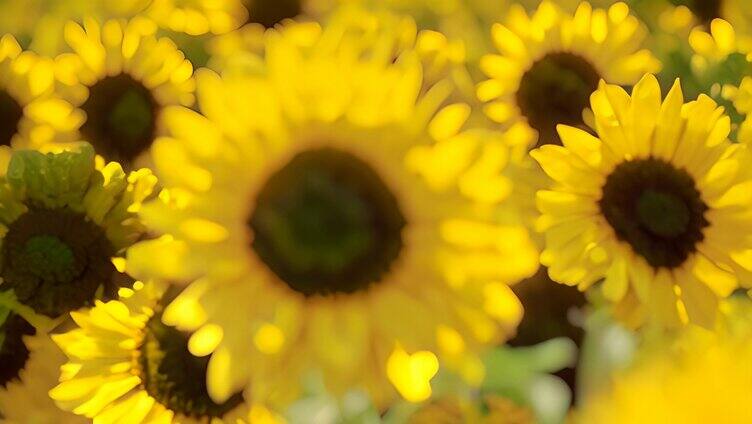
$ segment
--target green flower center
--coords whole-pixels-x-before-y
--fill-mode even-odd
[[[172,327],[164,325],[161,321],[161,312],[150,319],[146,326],[144,340],[140,348],[138,360],[141,371],[142,383],[146,392],[167,408],[182,415],[196,419],[211,418],[220,418],[235,408],[243,402],[242,393],[237,393],[221,405],[215,404],[208,395],[206,384],[206,375],[209,357],[197,358],[188,351],[188,336]]]
[[[684,200],[671,193],[661,192],[650,189],[646,189],[640,196],[637,203],[637,216],[641,225],[649,231],[656,235],[669,238],[678,236],[685,232],[690,220],[690,213]]]
[[[271,28],[285,19],[289,19],[294,18],[302,13],[302,9],[301,0],[245,0],[249,13],[248,23],[257,23],[262,25],[267,28]]]
[[[257,196],[255,209],[249,219],[249,226],[253,235],[252,247],[265,264],[292,289],[307,295],[339,293],[352,293],[366,288],[386,274],[402,249],[402,231],[405,221],[394,195],[371,167],[351,154],[332,149],[321,149],[302,152],[270,177]]]
[[[600,208],[605,218],[614,229],[618,238],[630,244],[635,252],[644,257],[650,265],[656,268],[674,268],[682,265],[687,258],[696,250],[696,244],[704,239],[703,231],[709,224],[704,215],[708,208],[702,199],[690,174],[660,159],[650,158],[624,162],[616,167],[608,177],[603,188],[603,195],[600,201]]]
[[[0,387],[5,387],[9,382],[19,379],[21,370],[25,367],[30,355],[29,351],[23,340],[23,336],[36,334],[34,328],[18,315],[10,314],[0,327],[0,331],[3,335],[0,347]]]
[[[704,25],[709,25],[713,19],[721,17],[721,12],[722,0],[670,0],[673,4],[678,6],[683,5],[690,9]]]
[[[17,101],[6,91],[0,89],[0,145],[10,146],[13,137],[18,131],[18,127],[23,115],[23,109]]]
[[[98,289],[103,286],[110,295],[117,289],[113,286],[119,275],[111,261],[114,250],[102,228],[90,221],[83,215],[68,209],[32,209],[22,215],[9,226],[0,254],[2,268],[0,272],[4,285],[13,290],[20,301],[37,312],[53,318],[92,303]]]
[[[71,273],[74,269],[74,259],[72,249],[55,236],[41,235],[28,239],[22,254],[29,265],[30,271],[40,278],[44,278],[47,276],[53,276],[53,280],[60,281],[70,280],[72,277]]]
[[[151,146],[155,136],[158,106],[150,90],[127,74],[122,74],[112,77],[106,77],[90,87],[88,100],[81,107],[88,117],[81,129],[82,136],[94,146],[96,151],[108,159],[126,164],[130,163]]]
[[[522,114],[527,120],[529,125],[539,133],[539,144],[561,144],[556,129],[556,125],[563,124],[587,129],[582,119],[583,110],[589,106],[590,95],[596,90],[601,76],[590,63],[582,57],[569,53],[558,52],[548,54],[533,64],[523,76],[516,97],[516,102]]]

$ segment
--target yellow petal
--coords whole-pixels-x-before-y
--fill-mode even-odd
[[[206,356],[212,353],[223,339],[223,332],[222,328],[215,324],[207,324],[202,327],[191,336],[188,343],[188,350],[194,355],[200,357]]]
[[[471,110],[469,105],[462,103],[457,103],[443,108],[434,118],[431,122],[428,129],[430,134],[434,140],[445,140],[457,134],[465,123],[470,114]]]
[[[429,398],[432,392],[430,381],[438,371],[439,367],[438,359],[432,352],[426,351],[420,351],[411,355],[398,345],[387,360],[387,372],[388,378],[402,396],[407,400],[411,402],[420,402]]]

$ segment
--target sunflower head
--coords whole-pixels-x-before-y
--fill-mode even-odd
[[[57,141],[71,141],[75,135],[75,126],[81,123],[81,114],[75,111],[73,107],[56,95],[53,61],[28,51],[23,51],[16,40],[10,35],[4,35],[0,41],[0,124],[0,168],[4,173],[10,153],[9,147],[27,147]]]
[[[630,12],[626,4],[619,2],[606,9],[593,8],[588,2],[582,2],[573,14],[565,13],[551,1],[543,1],[531,16],[519,5],[511,5],[506,22],[493,25],[492,37],[500,53],[484,56],[480,64],[482,69],[491,79],[480,84],[477,89],[478,98],[487,103],[486,112],[492,120],[511,126],[524,126],[538,133],[538,144],[561,144],[555,129],[558,123],[587,128],[583,113],[588,105],[590,95],[597,87],[601,79],[613,84],[632,85],[646,72],[655,72],[661,65],[648,50],[640,50],[640,45],[647,36],[647,30]]]
[[[265,49],[253,72],[234,72],[222,78],[207,69],[196,74],[202,115],[184,108],[167,108],[164,118],[171,135],[154,144],[154,161],[166,187],[166,195],[142,209],[142,215],[160,239],[143,242],[129,250],[127,269],[138,278],[189,282],[188,287],[164,310],[163,321],[199,335],[221,328],[224,337],[210,346],[208,393],[221,403],[242,387],[284,400],[299,389],[300,377],[311,367],[322,371],[328,387],[338,394],[355,385],[366,389],[381,406],[400,393],[416,402],[431,394],[430,381],[443,359],[476,385],[482,380],[483,368],[477,352],[507,337],[520,319],[521,307],[508,285],[536,272],[537,251],[514,206],[507,203],[513,185],[504,173],[509,156],[501,134],[472,123],[472,106],[453,100],[457,88],[452,79],[437,73],[428,78],[430,63],[416,49],[417,27],[406,18],[372,28],[368,22],[341,18],[324,26],[291,23],[266,33]],[[406,327],[399,322],[418,316],[420,321]],[[246,364],[238,371],[228,365],[241,361]]]
[[[13,423],[22,423],[29,422],[49,424],[62,422],[73,424],[84,424],[86,420],[57,407],[46,393],[58,383],[59,367],[65,363],[64,355],[47,334],[39,332],[34,336],[34,329],[19,316],[11,313],[0,327],[0,358],[2,362],[0,380],[0,409],[6,422]]]
[[[234,30],[241,26],[248,15],[247,11],[241,0],[132,0],[124,3],[129,6],[120,16],[145,16],[157,23],[161,27],[173,31],[187,34],[191,36],[198,36],[206,34],[223,34]],[[106,2],[110,7],[124,7],[116,2]]]
[[[752,354],[748,329],[736,334],[719,329],[711,331],[690,326],[667,342],[665,337],[660,340],[661,346],[652,346],[640,352],[639,359],[627,369],[615,373],[605,390],[590,393],[571,415],[571,423],[582,424],[597,422],[622,423],[646,422],[651,423],[672,422],[700,423],[721,420],[741,423],[752,420],[752,411],[743,406],[744,400],[752,395],[752,368],[748,362],[740,359]]]
[[[74,53],[61,55],[58,59],[58,76],[61,82],[63,94],[82,111],[85,118],[79,128],[80,138],[92,144],[97,153],[109,160],[119,161],[126,167],[136,167],[148,153],[149,148],[161,132],[159,121],[163,108],[170,105],[191,105],[194,100],[193,94],[194,86],[192,65],[170,39],[155,37],[156,26],[150,21],[139,17],[130,21],[112,20],[101,23],[88,18],[82,26],[70,21],[65,29],[65,38]]]
[[[3,287],[13,290],[21,303],[44,315],[56,317],[90,303],[103,286],[108,294],[121,279],[117,257],[144,232],[135,214],[141,202],[150,195],[156,181],[149,171],[141,170],[127,176],[116,162],[97,167],[91,146],[83,145],[79,151],[43,154],[35,151],[20,151],[14,154],[0,191],[4,204],[2,220],[6,230],[3,236],[0,262]]]
[[[98,300],[92,310],[73,313],[72,318],[79,327],[69,332],[52,336],[68,358],[68,363],[62,367],[60,382],[49,394],[61,408],[95,420],[115,419],[126,417],[143,417],[147,422],[160,419],[166,422],[199,423],[220,420],[231,422],[244,416],[243,399],[240,392],[221,404],[213,403],[206,392],[206,373],[208,358],[193,356],[200,349],[201,343],[190,343],[187,335],[162,323],[162,315],[164,290],[155,285],[136,282],[133,287],[120,289],[119,298],[105,303]],[[92,378],[97,379],[101,384],[87,384]],[[104,397],[108,398],[106,402],[93,401]],[[114,349],[107,350],[104,346],[118,346]]]
[[[546,237],[546,249],[541,258],[554,280],[585,290],[596,286],[607,299],[615,302],[617,313],[632,323],[644,322],[646,318],[662,325],[673,325],[690,321],[711,327],[716,319],[718,299],[728,296],[752,269],[744,254],[752,241],[746,233],[738,231],[750,223],[740,207],[748,201],[741,194],[749,183],[749,174],[741,171],[747,148],[729,143],[730,120],[716,103],[706,96],[685,104],[678,81],[663,101],[656,78],[649,74],[635,86],[631,96],[621,88],[603,83],[592,97],[597,136],[565,125],[558,127],[564,146],[543,146],[532,154],[555,183],[552,189],[537,192],[538,206],[543,215],[538,222]]]

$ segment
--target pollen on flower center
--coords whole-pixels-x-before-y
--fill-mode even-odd
[[[557,124],[583,127],[582,113],[589,105],[590,96],[597,88],[600,76],[594,67],[585,59],[572,53],[554,52],[546,55],[531,66],[523,76],[516,97],[517,104],[522,114],[527,120],[529,125],[539,133],[539,144],[561,144],[556,131]]]
[[[38,313],[54,317],[89,304],[94,298],[99,287],[108,284],[117,273],[110,259],[114,253],[112,245],[101,228],[78,213],[67,209],[36,209],[26,212],[10,224],[0,253],[2,264],[1,276],[5,285],[13,290],[20,301],[31,307]]]
[[[296,17],[302,13],[302,9],[301,0],[244,0],[249,11],[248,23],[257,23],[262,25],[267,28],[271,28],[285,19]]]
[[[235,408],[243,402],[242,393],[237,393],[221,405],[214,403],[209,396],[206,387],[206,374],[209,357],[195,357],[188,350],[188,336],[175,328],[164,325],[161,321],[161,313],[157,313],[149,320],[145,328],[144,340],[137,354],[137,360],[144,388],[156,400],[171,410],[188,417],[201,419],[220,418]]]
[[[399,255],[403,245],[402,230],[406,223],[395,197],[379,176],[368,164],[348,153],[332,149],[317,149],[300,153],[269,178],[255,199],[255,208],[248,222],[253,236],[252,248],[266,265],[291,288],[305,295],[340,293],[351,293],[364,289],[377,282],[386,274]]]
[[[4,90],[0,90],[0,145],[9,146],[13,137],[18,131],[18,125],[23,116],[23,109],[17,101],[8,93]]]
[[[616,167],[608,177],[603,189],[603,196],[599,203],[601,211],[614,230],[619,239],[630,244],[634,251],[644,257],[650,265],[656,268],[672,268],[680,266],[696,248],[696,244],[704,239],[703,229],[709,225],[704,215],[708,208],[703,201],[691,175],[662,160],[651,158],[624,162]]]
[[[30,353],[23,340],[23,336],[36,334],[34,328],[18,315],[10,314],[0,328],[2,335],[0,338],[0,387],[5,387],[9,382],[19,378],[20,372],[25,366],[29,358]]]
[[[125,73],[112,77],[106,77],[90,87],[88,100],[81,107],[87,116],[86,123],[80,128],[84,138],[94,146],[96,151],[107,159],[129,164],[152,144],[155,134],[158,106],[149,89]]]

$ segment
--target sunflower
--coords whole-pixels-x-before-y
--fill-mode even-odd
[[[88,304],[104,289],[104,294],[109,294],[126,277],[117,270],[122,268],[122,252],[143,234],[143,228],[136,216],[140,203],[150,195],[156,179],[147,169],[126,174],[117,163],[95,165],[95,155],[90,145],[82,145],[78,151],[43,154],[36,151],[18,151],[12,156],[6,177],[0,181],[0,193],[2,233],[2,247],[0,251],[0,274],[2,291],[12,290],[20,303],[32,309],[38,314],[55,318]]]
[[[747,36],[752,35],[750,32],[752,21],[752,15],[745,0],[667,0],[668,5],[678,8],[684,7],[691,11],[694,18],[695,23],[708,28],[713,20],[719,18],[730,21],[734,26]]]
[[[540,261],[547,266],[552,279],[587,290],[600,280],[603,297],[617,304],[617,311],[638,323],[649,317],[660,325],[672,325],[688,321],[707,326],[713,325],[717,314],[718,299],[726,297],[737,287],[739,280],[748,281],[752,267],[747,255],[752,241],[744,229],[751,224],[746,210],[749,179],[741,170],[747,153],[746,148],[729,143],[730,120],[711,99],[704,95],[685,105],[678,80],[662,103],[657,79],[648,74],[635,87],[631,96],[619,87],[602,83],[592,100],[598,137],[562,124],[558,130],[565,146],[545,146],[531,153],[556,184],[552,190],[538,191],[537,202],[542,215],[539,223],[546,235],[546,247]]]
[[[395,51],[411,48],[417,52],[424,64],[424,78],[427,83],[434,83],[441,78],[449,77],[457,87],[457,97],[465,102],[476,101],[473,82],[466,65],[466,47],[461,41],[450,40],[442,33],[428,30],[418,31],[415,21],[409,16],[382,10],[376,11],[353,5],[339,7],[326,17],[330,25],[337,25],[346,29],[349,37],[358,37],[363,45],[376,44]],[[234,72],[245,73],[256,72],[264,54],[264,36],[266,29],[259,25],[247,25],[236,32],[213,38],[209,43],[209,50],[212,54],[211,67],[224,75]],[[292,21],[287,21],[276,28],[294,43],[304,43],[320,30],[319,24],[314,23],[298,24]]]
[[[194,36],[206,34],[223,34],[238,28],[247,17],[247,10],[243,7],[242,0],[131,0],[126,2],[104,1],[105,8],[110,12],[108,16],[119,16],[129,18],[137,16],[143,16],[151,19],[162,28]]]
[[[235,394],[223,403],[216,404],[209,398],[204,384],[208,358],[201,358],[191,355],[202,346],[189,343],[185,334],[162,323],[165,290],[155,285],[136,282],[132,288],[121,288],[119,299],[106,302],[97,301],[92,309],[70,314],[78,327],[66,333],[51,336],[69,359],[61,368],[60,384],[50,390],[49,394],[61,408],[92,419],[96,422],[115,422],[119,420],[137,423],[233,423],[246,416],[242,393]]]
[[[713,422],[740,424],[752,421],[752,412],[747,401],[752,397],[752,367],[749,362],[740,358],[749,358],[752,353],[749,330],[736,335],[721,331],[709,332],[689,327],[687,333],[682,335],[672,346],[652,352],[642,352],[642,358],[630,368],[615,375],[609,390],[590,393],[572,415],[570,423],[575,424],[610,423],[623,424],[640,422],[650,424],[675,423],[698,424]]]
[[[79,19],[85,14],[98,14],[101,9],[102,0],[37,0],[15,1],[2,0],[0,4],[0,32],[4,34],[11,34],[19,40],[32,51],[44,55],[55,55],[61,52],[64,47],[64,43],[59,35],[65,22],[70,19]]]
[[[436,373],[436,357],[449,350],[462,363],[469,379],[483,379],[475,351],[504,339],[519,321],[520,305],[507,285],[533,274],[537,268],[537,252],[513,207],[500,201],[511,192],[511,181],[498,173],[508,156],[500,133],[465,124],[472,109],[463,103],[446,104],[454,86],[446,78],[424,87],[422,63],[414,49],[395,50],[388,36],[381,43],[368,43],[335,24],[309,33],[310,40],[293,39],[270,29],[260,73],[222,78],[206,69],[197,73],[199,103],[203,116],[182,107],[164,111],[170,136],[158,140],[153,149],[155,164],[166,190],[160,200],[145,205],[141,215],[153,232],[166,235],[130,248],[127,268],[136,278],[191,282],[165,310],[164,320],[201,338],[214,327],[222,328],[224,337],[213,340],[207,387],[214,401],[223,401],[251,378],[251,392],[281,397],[294,393],[302,373],[308,368],[321,369],[330,388],[338,392],[352,386],[367,388],[381,407],[395,392],[386,379],[387,373],[403,395],[416,401],[431,394],[426,381]]]
[[[607,9],[593,9],[588,2],[581,3],[573,15],[565,14],[553,3],[547,0],[542,2],[533,15],[529,16],[520,5],[511,6],[505,24],[497,23],[492,28],[493,40],[501,53],[484,56],[481,60],[480,67],[491,79],[478,84],[477,96],[487,104],[486,113],[494,121],[538,133],[538,144],[561,144],[556,132],[556,125],[560,123],[584,127],[583,110],[587,108],[589,96],[596,89],[600,78],[612,84],[633,85],[644,73],[659,70],[660,64],[648,50],[637,50],[648,32],[630,12],[626,4],[619,2]],[[522,146],[524,152],[531,146]]]
[[[191,106],[194,101],[194,82],[192,65],[168,38],[155,38],[156,27],[147,20],[137,19],[130,21],[110,20],[102,24],[87,18],[83,27],[71,21],[65,26],[65,37],[74,53],[63,54],[58,57],[57,75],[62,84],[61,93],[84,112],[86,119],[79,128],[80,138],[92,144],[97,152],[108,160],[118,161],[127,168],[148,163],[146,158],[151,145],[162,130],[159,122],[162,111],[166,106],[175,105]]]
[[[10,155],[10,147],[23,147],[31,144],[46,143],[54,141],[70,141],[75,135],[75,128],[81,121],[81,116],[75,112],[71,105],[55,96],[54,75],[54,65],[52,61],[41,57],[31,52],[23,51],[16,40],[10,35],[5,35],[0,40],[0,147],[0,171],[4,174]]]
[[[3,334],[0,338],[0,358],[3,364],[0,380],[0,411],[3,417],[3,422],[9,424],[24,424],[28,423],[43,424],[82,424],[86,422],[84,419],[59,409],[46,393],[58,383],[59,368],[65,361],[64,355],[47,335],[34,335],[35,329],[19,316],[11,313],[0,327]]]

